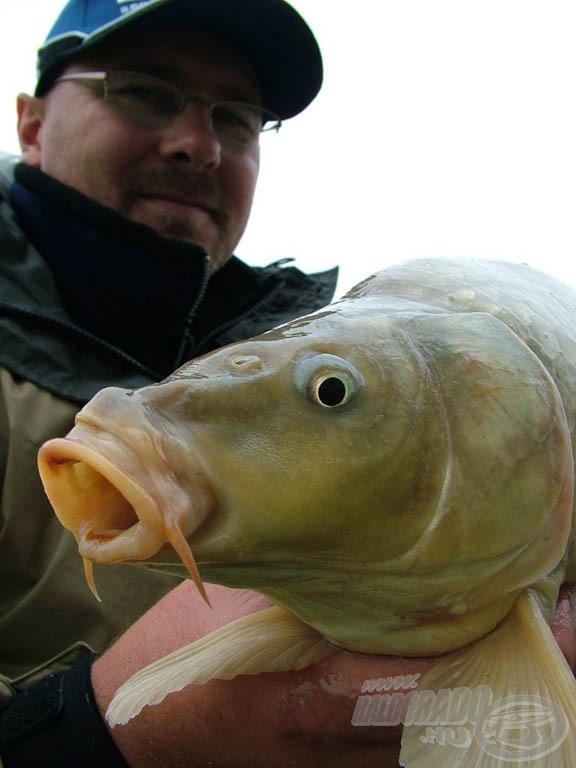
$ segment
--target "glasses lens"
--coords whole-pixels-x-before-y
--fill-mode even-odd
[[[185,98],[178,89],[164,81],[149,75],[134,72],[116,71],[110,71],[107,78],[106,98],[109,103],[124,114],[144,125],[157,128],[172,119],[181,112],[185,104]]]
[[[159,128],[167,124],[184,110],[187,100],[179,89],[167,82],[154,76],[136,72],[115,70],[107,73],[105,83],[105,98],[110,105],[130,119],[148,128]],[[222,101],[210,105],[211,127],[222,143],[234,146],[245,147],[258,142],[259,135],[263,131],[269,132],[277,131],[281,125],[278,117],[258,106],[250,103],[234,101]]]
[[[278,129],[280,122],[276,117],[271,115],[257,105],[241,102],[226,101],[213,104],[211,109],[212,129],[223,143],[238,146],[245,146],[257,142],[260,134],[263,130]],[[269,120],[274,121],[275,125],[270,125]]]

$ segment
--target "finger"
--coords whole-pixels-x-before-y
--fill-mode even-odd
[[[554,619],[551,628],[560,648],[572,670],[576,670],[576,594],[574,590],[567,587],[563,586],[560,591]]]

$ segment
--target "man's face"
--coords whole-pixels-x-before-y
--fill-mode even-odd
[[[206,104],[193,101],[168,125],[154,129],[137,125],[104,100],[101,91],[77,81],[58,82],[42,99],[21,98],[19,127],[23,160],[133,221],[147,225],[165,236],[201,245],[212,257],[214,269],[219,268],[229,257],[243,234],[250,212],[259,167],[259,150],[256,142],[246,147],[229,146],[221,143],[211,129]],[[246,61],[225,44],[210,37],[181,30],[167,30],[136,35],[123,42],[108,45],[68,67],[65,73],[120,69],[155,74],[180,88],[183,93],[207,103],[222,100],[238,100],[259,104],[259,83]]]

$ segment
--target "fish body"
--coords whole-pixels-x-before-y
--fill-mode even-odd
[[[569,709],[576,687],[548,629],[561,583],[574,581],[573,516],[576,356],[576,292],[552,279],[518,264],[440,260],[415,261],[379,272],[323,310],[187,363],[162,383],[132,392],[112,388],[101,392],[81,411],[71,434],[43,445],[39,458],[41,477],[61,522],[74,533],[85,561],[143,560],[165,570],[188,571],[210,582],[254,589],[268,596],[282,613],[262,617],[272,625],[280,615],[302,630],[309,657],[300,649],[283,668],[302,667],[336,647],[373,654],[428,655],[455,660],[450,667],[435,664],[436,688],[448,680],[473,686],[467,660],[488,641],[495,667],[519,643],[531,616],[544,638],[545,652],[566,668],[553,694]],[[192,681],[275,668],[273,659],[261,658],[256,669],[236,661],[220,675],[217,660]],[[406,765],[424,765],[412,740],[406,747]],[[530,681],[516,681],[522,693],[531,692]],[[246,648],[254,648],[249,619],[247,629]],[[240,635],[224,634],[222,649]],[[218,656],[214,644],[200,653]]]

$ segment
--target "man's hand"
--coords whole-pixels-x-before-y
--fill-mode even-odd
[[[364,681],[368,679],[425,672],[431,661],[366,656],[336,651],[324,661],[300,671],[237,677],[229,681],[212,681],[205,685],[191,686],[170,695],[159,705],[147,707],[133,720],[112,730],[112,736],[128,762],[135,768],[166,766],[172,768],[272,768],[303,766],[307,768],[384,768],[397,766],[400,730],[391,728],[358,728],[350,723]],[[190,582],[185,582],[163,599],[122,636],[112,648],[94,664],[92,675],[95,694],[102,714],[120,684],[136,671],[152,661],[240,616],[271,605],[266,598],[253,592],[206,585],[213,610],[205,605]]]
[[[147,707],[131,722],[112,731],[113,738],[131,766],[141,768],[164,766],[171,768],[285,768],[397,768],[401,727],[356,727],[351,722],[357,700],[365,680],[427,672],[434,660],[367,656],[336,651],[329,658],[301,671],[237,677],[229,681],[212,681],[205,685],[191,686],[170,695],[159,705]],[[104,712],[115,691],[130,675],[150,662],[238,617],[269,606],[269,601],[258,593],[206,585],[213,610],[205,605],[190,582],[184,582],[143,616],[93,667],[93,684],[100,710]],[[563,589],[553,629],[559,644],[572,667],[576,662],[576,634],[573,621],[576,604]]]
[[[576,671],[576,590],[565,586],[561,588],[557,605],[556,614],[552,626],[552,630],[556,638],[557,642],[573,672]]]

